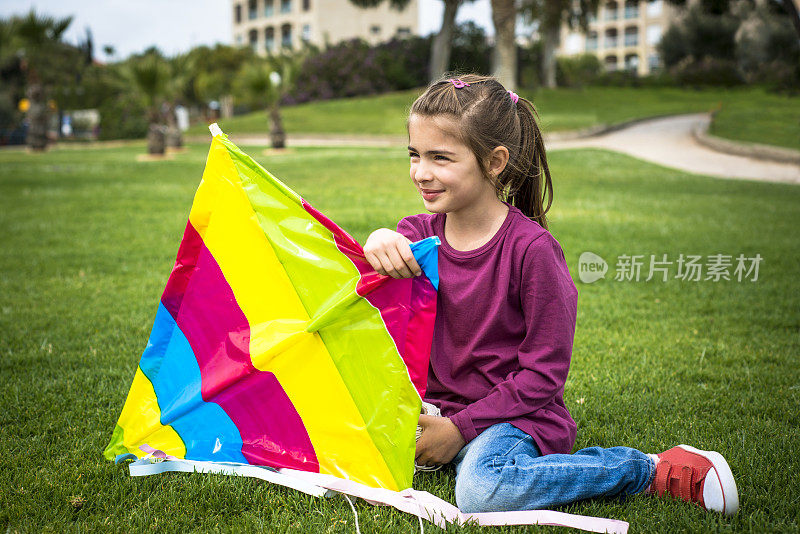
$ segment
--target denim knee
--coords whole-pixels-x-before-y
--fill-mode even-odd
[[[455,491],[456,505],[463,513],[475,513],[497,511],[501,505],[496,498],[499,487],[499,475],[487,463],[487,459],[478,459],[478,462],[470,462],[466,465],[462,465],[456,478]]]

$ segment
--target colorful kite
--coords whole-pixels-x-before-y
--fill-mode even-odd
[[[358,243],[240,150],[213,124],[213,139],[202,182],[197,191],[177,259],[159,305],[153,329],[105,456],[110,459],[139,458],[129,465],[132,477],[175,471],[252,476],[317,496],[343,493],[386,504],[444,527],[449,522],[475,522],[482,525],[547,524],[626,534],[628,523],[543,510],[465,514],[436,496],[410,488],[414,467],[415,433],[425,388],[436,307],[438,237],[411,244],[424,276],[397,280],[377,274],[368,264]]]
[[[111,460],[121,454],[145,455],[145,450],[157,450],[176,458],[268,466],[329,474],[373,487],[401,490],[412,486],[415,433],[426,381],[436,303],[438,238],[429,238],[411,246],[426,275],[398,280],[377,274],[368,264],[358,243],[218,132],[214,136],[202,181],[196,194],[177,259],[158,308],[153,329],[105,456]]]

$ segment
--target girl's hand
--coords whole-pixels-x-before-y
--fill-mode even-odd
[[[408,278],[421,275],[422,271],[415,259],[409,246],[411,241],[401,234],[386,228],[382,228],[375,231],[369,236],[364,246],[364,251],[366,258],[370,264],[379,274],[386,275],[396,278]]]
[[[466,443],[457,427],[449,418],[424,415],[420,415],[419,424],[422,428],[422,433],[416,444],[416,453],[415,460],[418,465],[440,465],[448,463],[456,456]]]

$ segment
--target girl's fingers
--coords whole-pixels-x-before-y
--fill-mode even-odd
[[[380,274],[384,275],[387,273],[383,272],[383,267],[381,263],[373,252],[365,252],[365,257],[370,264],[373,269]]]
[[[393,269],[388,273],[395,278],[409,278],[413,275],[397,248],[393,247],[387,249],[387,253],[392,264]]]
[[[406,240],[406,241],[398,245],[398,251],[404,263],[413,275],[414,276],[418,276],[422,274],[422,270],[418,264],[409,245],[410,241]]]
[[[407,278],[420,275],[422,271],[409,246],[411,241],[400,234],[387,230],[378,230],[369,237],[364,249],[365,257],[375,271],[382,275],[387,275],[396,278]],[[387,232],[393,234],[386,237]]]
[[[382,270],[378,271],[380,274],[387,275],[391,276],[391,272],[395,269],[394,268],[391,261],[385,253],[381,253],[383,254],[378,255],[378,259],[382,267]]]

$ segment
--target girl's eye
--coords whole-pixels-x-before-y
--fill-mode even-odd
[[[445,156],[441,155],[437,155],[433,158],[436,160],[443,161],[450,161],[448,160],[450,159]]]
[[[411,152],[409,154],[410,159],[411,158],[417,158],[419,157],[418,154]]]

